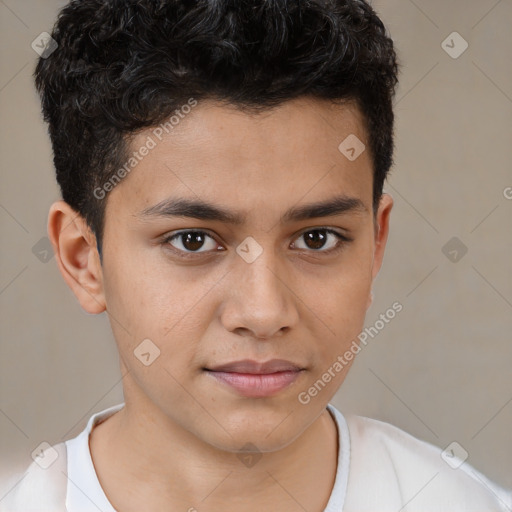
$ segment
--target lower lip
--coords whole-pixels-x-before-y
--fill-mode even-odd
[[[220,381],[232,387],[240,394],[247,397],[255,398],[259,398],[271,396],[286,388],[297,379],[302,371],[285,371],[268,374],[248,374],[225,372],[209,371],[210,374]]]

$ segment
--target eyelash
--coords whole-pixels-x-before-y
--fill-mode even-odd
[[[197,233],[205,235],[215,240],[215,238],[207,232],[202,230],[188,229],[190,230],[182,230],[165,237],[162,241],[162,244],[168,246],[170,250],[182,258],[191,259],[214,253],[210,251],[194,252],[186,252],[176,248],[170,244],[171,241],[183,235],[190,233]],[[346,245],[354,240],[332,229],[323,227],[317,227],[317,228],[305,230],[296,238],[299,238],[308,233],[316,231],[320,231],[334,235],[338,238],[338,242],[336,246],[328,250],[300,249],[298,250],[310,252],[314,254],[320,254],[329,255],[339,253]]]

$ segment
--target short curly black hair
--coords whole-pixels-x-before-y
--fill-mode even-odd
[[[126,161],[131,135],[144,128],[157,126],[191,98],[216,100],[255,112],[269,109],[301,95],[338,102],[355,101],[363,114],[373,163],[373,209],[377,209],[385,179],[393,162],[393,105],[399,65],[393,43],[380,19],[365,0],[71,0],[60,12],[51,35],[59,46],[52,54],[40,56],[34,74],[36,86],[41,98],[43,115],[49,126],[57,178],[64,200],[82,216],[95,234],[100,249],[104,224],[105,201],[99,200],[94,191],[108,181]]]

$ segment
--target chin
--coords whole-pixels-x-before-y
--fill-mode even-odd
[[[252,411],[248,410],[243,411],[239,409],[230,416],[228,412],[220,415],[223,419],[220,423],[222,427],[213,420],[201,437],[209,444],[220,450],[231,452],[239,452],[243,447],[243,451],[251,451],[253,445],[255,452],[273,452],[283,449],[295,440],[308,427],[306,422],[302,428],[296,417],[289,414],[289,406],[275,411],[269,411],[266,415],[261,409]]]

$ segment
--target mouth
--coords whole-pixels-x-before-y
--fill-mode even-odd
[[[289,386],[298,379],[305,369],[289,361],[274,359],[269,361],[260,363],[256,361],[248,360],[237,361],[218,366],[211,368],[202,368],[209,374],[222,384],[228,386],[242,396],[253,398],[261,398],[275,395]]]

